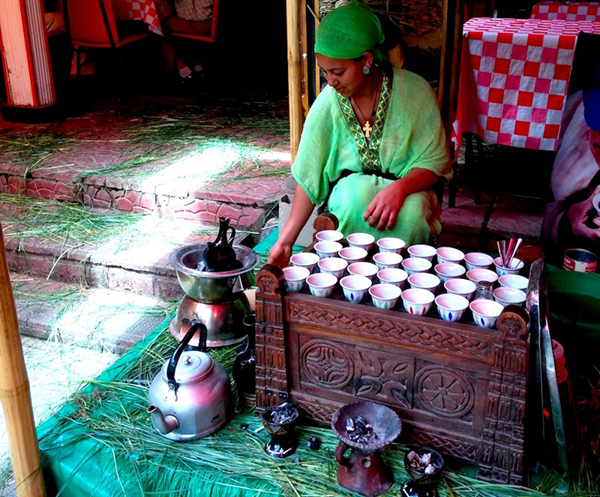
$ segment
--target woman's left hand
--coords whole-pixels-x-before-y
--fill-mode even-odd
[[[376,228],[379,231],[393,228],[396,222],[400,210],[405,200],[405,195],[402,190],[400,183],[397,181],[387,186],[376,195],[369,205],[363,217],[364,221],[368,221],[370,227],[377,225]]]

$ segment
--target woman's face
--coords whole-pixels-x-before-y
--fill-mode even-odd
[[[316,54],[317,61],[320,68],[329,85],[333,87],[340,95],[347,98],[353,95],[357,90],[361,88],[366,79],[363,70],[366,61],[363,61],[364,57],[357,61],[353,59],[339,59],[331,58],[321,54]]]

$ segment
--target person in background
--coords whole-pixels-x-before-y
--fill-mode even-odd
[[[171,31],[181,33],[203,35],[210,34],[212,25],[213,7],[213,0],[171,0],[165,12],[166,16],[161,21],[167,32]],[[166,38],[161,47],[169,68],[176,70],[181,78],[189,78],[202,72],[203,68],[196,53],[188,51],[179,53]]]
[[[360,2],[354,1],[334,10],[322,20],[317,30],[315,50],[318,63],[328,84],[315,101],[307,117],[292,173],[298,183],[290,216],[277,241],[269,253],[269,262],[283,267],[288,264],[293,244],[316,204],[326,201],[329,209],[340,221],[340,231],[347,235],[354,232],[371,233],[377,237],[394,236],[401,238],[408,244],[427,242],[441,231],[439,202],[432,188],[440,178],[450,179],[451,171],[448,147],[436,99],[427,82],[417,74],[401,69],[393,69],[380,50],[384,37],[380,22],[370,8]]]

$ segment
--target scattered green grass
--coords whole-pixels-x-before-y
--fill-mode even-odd
[[[276,460],[264,455],[263,446],[269,436],[262,426],[260,419],[251,412],[238,413],[232,421],[217,433],[195,442],[173,443],[155,432],[150,423],[146,411],[149,382],[174,349],[176,342],[167,332],[161,332],[149,341],[141,352],[130,357],[113,381],[95,381],[74,398],[71,408],[63,413],[56,426],[42,435],[40,442],[42,450],[50,457],[67,444],[93,439],[102,452],[94,456],[110,467],[113,478],[109,483],[97,483],[104,489],[117,488],[129,495],[155,495],[162,494],[187,496],[198,495],[199,487],[205,495],[236,496],[245,495],[321,497],[350,495],[336,481],[337,466],[333,453],[338,441],[330,429],[300,425],[297,430],[299,435],[299,446],[295,455],[286,459]],[[439,492],[442,497],[532,497],[557,494],[557,488],[565,488],[565,479],[553,473],[532,489],[517,486],[489,484],[447,469],[439,485]],[[383,452],[387,463],[391,466],[397,483],[391,495],[399,495],[401,483],[408,478],[401,462],[407,446],[394,444]],[[235,353],[232,348],[211,350],[214,359],[230,370]],[[306,442],[312,435],[322,440],[321,450],[313,451],[306,448]],[[578,492],[567,495],[576,496],[584,495]]]

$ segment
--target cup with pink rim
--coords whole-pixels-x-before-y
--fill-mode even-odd
[[[316,233],[316,237],[317,241],[325,241],[338,242],[344,238],[343,233],[335,230],[323,230]]]
[[[494,328],[497,320],[504,308],[502,305],[495,301],[484,299],[477,299],[468,304],[473,314],[473,319],[476,325],[480,327]]]
[[[497,275],[502,276],[508,274],[518,274],[520,270],[524,267],[524,263],[519,259],[513,258],[510,263],[510,267],[506,267],[502,265],[502,261],[501,257],[496,257],[493,261]]]
[[[312,274],[307,277],[306,281],[312,294],[317,297],[329,297],[332,293],[337,282],[338,281],[336,277],[330,274],[322,273],[315,273],[317,274]]]
[[[390,268],[398,268],[402,262],[403,258],[400,254],[393,252],[379,252],[373,256],[373,260],[376,265],[379,269]]]
[[[347,240],[350,247],[356,247],[365,249],[368,252],[371,248],[376,238],[373,235],[365,233],[354,233],[347,236]]]
[[[402,261],[401,265],[408,275],[411,275],[416,273],[427,272],[431,269],[433,263],[428,260],[423,258],[413,258],[411,257]]]
[[[332,257],[319,260],[318,265],[320,272],[326,274],[330,274],[334,276],[339,280],[343,277],[348,266],[348,262],[346,260],[336,257]]]
[[[464,279],[457,278],[455,279],[450,279],[444,283],[444,287],[449,294],[453,294],[461,296],[465,298],[469,301],[473,298],[477,287],[476,283],[472,281]]]
[[[493,258],[487,254],[480,252],[472,252],[465,254],[464,259],[468,270],[480,268],[483,269],[488,269],[492,266],[493,262]]]
[[[466,271],[464,267],[459,264],[451,263],[439,263],[434,268],[436,274],[440,279],[442,283],[454,278],[459,278],[463,276]]]
[[[282,269],[284,276],[287,292],[297,292],[301,291],[303,286],[306,279],[310,274],[310,272],[306,267],[289,266]]]
[[[486,269],[473,269],[466,272],[467,278],[475,283],[479,283],[481,281],[486,281],[494,283],[498,280],[498,275],[494,272],[490,270]]]
[[[380,252],[390,252],[401,253],[401,252],[405,245],[405,243],[402,239],[394,237],[385,237],[378,240],[377,243]]]
[[[434,299],[437,307],[439,316],[445,321],[454,322],[460,320],[466,309],[469,305],[469,301],[465,297],[455,294],[449,294],[448,293],[439,295]]]
[[[386,268],[381,270],[376,274],[381,284],[391,284],[400,288],[402,288],[408,278],[408,274],[404,270],[397,268]]]
[[[438,263],[448,263],[448,262],[457,264],[464,260],[464,254],[461,250],[451,247],[439,247],[436,251]]]
[[[346,247],[340,249],[338,253],[339,257],[347,261],[349,264],[357,262],[362,262],[366,260],[368,253],[365,249],[357,247]]]
[[[312,274],[316,266],[320,259],[318,255],[314,253],[310,252],[301,252],[291,256],[290,261],[293,266],[304,267],[308,269]]]
[[[432,274],[428,273],[416,273],[408,277],[408,282],[412,289],[422,289],[427,290],[434,294],[437,290],[440,284],[440,279],[436,276]]]
[[[435,298],[433,294],[427,290],[419,289],[409,289],[402,292],[401,296],[405,310],[411,314],[416,315],[425,315],[430,309]]]
[[[344,296],[350,303],[357,304],[361,302],[372,284],[371,280],[365,276],[355,275],[349,275],[351,276],[346,276],[340,280],[340,284],[343,290]]]
[[[315,250],[320,259],[331,257],[337,257],[338,253],[342,249],[342,245],[338,242],[332,241],[320,241],[315,244],[314,247]]]
[[[526,295],[523,291],[516,289],[501,286],[493,290],[492,295],[493,293],[494,300],[504,306],[511,305],[511,304],[518,305],[523,305],[526,299]]]
[[[394,307],[402,292],[400,288],[394,285],[386,284],[377,284],[369,287],[369,294],[371,295],[374,306],[381,309],[390,309]]]
[[[503,287],[507,287],[517,289],[526,292],[528,288],[529,282],[528,278],[520,275],[511,275],[507,274],[499,277],[497,282]]]
[[[407,250],[410,256],[414,258],[423,258],[428,260],[431,262],[436,254],[436,249],[430,245],[422,244],[417,244],[410,246]]]
[[[368,278],[372,281],[378,271],[377,265],[367,262],[357,262],[349,265],[348,268],[348,273],[351,275],[357,275],[364,276]]]

